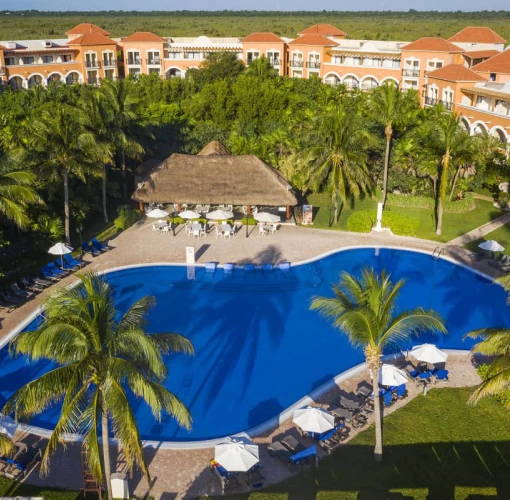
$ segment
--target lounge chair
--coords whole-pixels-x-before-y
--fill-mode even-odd
[[[41,450],[34,447],[26,447],[26,451],[20,454],[16,454],[14,458],[4,458],[3,461],[7,464],[7,468],[2,471],[3,475],[8,478],[18,480],[23,479],[28,476],[41,460]]]
[[[53,284],[51,280],[40,278],[36,276],[30,276],[25,278],[29,280],[29,281],[35,284],[44,288],[45,288],[52,285]]]
[[[109,250],[109,247],[98,241],[97,238],[93,238],[92,237],[91,242],[92,247],[98,251],[103,252],[105,252]],[[169,226],[165,226],[163,227],[167,227]]]
[[[433,373],[434,378],[435,376],[436,381],[440,381],[442,380],[449,381],[449,371],[445,369],[441,369],[443,370],[438,370]]]
[[[407,397],[408,393],[407,394],[406,384],[402,384],[398,386],[397,387],[394,393],[397,399],[402,399],[406,397]]]
[[[90,253],[94,257],[100,254],[95,250],[95,249],[90,246],[88,242],[82,242],[81,245],[82,250],[87,253]]]
[[[50,262],[47,264],[47,268],[51,270],[56,276],[61,275],[62,277],[67,275],[71,271],[60,269],[54,262]]]
[[[275,441],[268,446],[268,451],[271,456],[278,458],[286,463],[290,463],[290,460],[293,454],[288,448],[283,445],[281,441]]]
[[[340,396],[340,403],[339,403],[342,407],[352,411],[356,411],[360,409],[363,405],[363,403],[357,400],[350,399],[343,396]]]
[[[210,462],[212,470],[221,482],[223,492],[233,489],[240,486],[240,483],[238,479],[238,473],[234,472],[229,472],[215,460],[211,460]]]
[[[2,310],[6,312],[10,312],[16,309],[17,305],[13,304],[9,304],[5,302],[2,300],[0,300],[0,310]]]
[[[245,481],[247,485],[257,489],[263,487],[263,482],[265,478],[261,470],[264,467],[259,463],[254,466],[248,471],[245,474]]]
[[[31,281],[29,277],[23,277],[21,280],[21,285],[22,285],[24,289],[29,290],[35,293],[38,293],[42,291],[47,287]]]
[[[56,266],[60,269],[64,271],[72,272],[78,269],[78,266],[70,264],[67,261],[62,258],[62,260],[58,259],[54,262]]]
[[[69,264],[77,267],[80,268],[86,265],[86,264],[87,263],[80,259],[79,260],[72,257],[71,254],[68,254],[63,256],[64,260]]]
[[[0,297],[5,303],[17,306],[21,305],[26,301],[20,297],[11,296],[8,292],[4,291],[0,293]]]
[[[420,382],[426,383],[431,381],[431,377],[432,375],[430,371],[425,371],[427,372],[420,373],[418,376],[417,380]]]
[[[28,300],[34,297],[35,296],[34,292],[27,291],[21,290],[18,284],[11,284],[10,287],[11,292],[16,296],[22,298],[26,300]]]
[[[61,276],[58,276],[51,271],[47,266],[42,266],[40,269],[41,273],[44,277],[47,280],[51,280],[49,281],[55,282],[59,280]]]
[[[317,455],[317,449],[315,444],[291,456],[290,461],[291,465],[304,465],[311,462],[314,463]]]
[[[386,391],[383,395],[383,402],[384,406],[390,406],[394,403],[393,396],[393,392],[391,391]]]
[[[348,422],[352,420],[357,412],[350,410],[337,406],[333,406],[328,410],[340,419],[343,419]]]

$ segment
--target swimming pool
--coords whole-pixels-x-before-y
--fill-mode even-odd
[[[148,328],[151,332],[172,331],[184,334],[192,340],[196,353],[193,358],[178,354],[168,357],[169,375],[165,385],[186,403],[194,418],[191,432],[179,428],[170,417],[157,424],[144,403],[133,398],[133,404],[143,439],[167,441],[198,441],[212,439],[248,430],[269,420],[338,374],[362,362],[362,352],[351,347],[348,341],[315,312],[309,310],[310,299],[315,295],[331,295],[331,282],[336,280],[342,270],[357,274],[365,265],[390,272],[393,280],[405,277],[407,281],[398,303],[400,310],[420,306],[437,310],[446,322],[450,334],[444,337],[422,336],[414,343],[433,342],[444,348],[469,349],[473,341],[462,341],[463,334],[473,329],[488,326],[510,326],[510,316],[505,305],[506,295],[503,289],[482,276],[442,259],[436,260],[425,254],[403,250],[361,248],[342,251],[316,261],[293,267],[290,271],[236,270],[227,276],[220,268],[213,275],[201,267],[196,267],[194,279],[188,279],[186,266],[158,266],[140,267],[111,272],[105,276],[114,289],[118,309],[124,311],[141,296],[154,295],[158,305],[150,312]],[[48,362],[28,364],[24,358],[10,359],[5,346],[0,352],[0,405],[21,385],[51,368]],[[31,420],[33,425],[51,430],[58,416],[57,407]]]

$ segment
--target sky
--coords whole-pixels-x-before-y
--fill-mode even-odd
[[[312,10],[316,11],[325,10],[337,10],[341,11],[358,10],[383,10],[406,11],[410,9],[447,11],[506,10],[510,9],[510,2],[506,0],[489,0],[482,3],[478,0],[415,0],[365,0],[359,3],[350,1],[326,0],[226,0],[195,0],[191,2],[184,2],[180,0],[119,0],[88,0],[84,3],[71,0],[16,0],[15,5],[15,10],[49,10],[53,11],[78,10],[94,11],[98,10],[141,10],[145,11],[156,10],[222,10],[226,9],[235,10]],[[0,0],[0,11],[14,6],[12,2],[5,0]]]

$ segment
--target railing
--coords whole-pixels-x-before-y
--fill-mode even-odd
[[[291,60],[290,62],[290,66],[293,67],[295,67],[302,68],[304,65],[303,61],[295,60]]]
[[[161,63],[161,62],[160,58],[154,58],[150,59],[147,59],[146,62],[149,65],[160,65]]]
[[[314,69],[320,69],[321,64],[319,63],[321,62],[307,62],[306,65],[307,68]]]
[[[277,58],[270,60],[270,64],[274,67],[275,66],[280,66],[280,59],[275,59]]]
[[[352,84],[344,83],[345,86],[347,90],[355,90],[359,89],[359,84]]]
[[[116,67],[117,65],[117,60],[113,60],[113,59],[111,60],[103,60],[103,67]]]
[[[443,101],[442,99],[441,103],[445,108],[447,110],[451,111],[453,107],[453,102]]]
[[[419,70],[411,69],[404,69],[402,70],[402,74],[403,76],[412,77],[419,77],[420,72]]]
[[[128,58],[127,61],[127,65],[141,65],[141,59],[139,58],[131,58],[133,59]]]
[[[380,85],[374,84],[362,84],[361,88],[365,91],[370,91],[375,89]]]
[[[87,83],[93,85],[97,84],[98,82],[98,78],[96,77],[92,78],[87,78]]]
[[[445,109],[451,111],[453,107],[453,102],[446,101],[431,97],[427,96],[424,96],[424,104],[429,106],[433,106],[437,104],[441,104]]]
[[[426,105],[433,106],[437,104],[440,101],[436,98],[425,96],[424,99],[424,104]]]
[[[86,68],[99,68],[101,67],[101,63],[99,61],[91,60],[93,61],[88,60],[90,61],[86,61]]]

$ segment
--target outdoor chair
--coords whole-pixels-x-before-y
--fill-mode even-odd
[[[62,260],[58,259],[54,262],[56,266],[60,269],[64,271],[72,272],[78,269],[79,266],[70,264],[68,261],[62,258]]]
[[[17,453],[14,458],[4,458],[3,461],[8,464],[8,468],[6,470],[2,471],[5,476],[10,479],[19,480],[23,479],[30,474],[41,460],[41,450],[37,448],[25,446],[25,450],[19,454]]]
[[[357,400],[350,399],[343,396],[340,396],[340,403],[339,401],[340,406],[347,409],[352,411],[356,411],[360,409],[363,405],[363,403]]]
[[[431,376],[432,376],[431,372],[427,371],[427,372],[420,373],[417,378],[418,382],[427,383],[431,382]]]
[[[278,234],[278,225],[276,224],[272,224],[274,225],[270,226],[268,230],[271,235],[275,235]]]
[[[87,253],[90,253],[94,257],[100,254],[95,250],[95,249],[90,246],[88,242],[82,242],[81,245],[82,250]]]
[[[32,298],[36,295],[33,292],[21,290],[19,286],[20,285],[13,283],[15,284],[11,284],[9,288],[13,295],[17,296],[18,297],[23,298],[27,300]]]
[[[394,392],[394,396],[398,399],[402,399],[408,396],[407,390],[406,388],[406,384],[402,384],[398,386],[397,386],[395,391]]]
[[[56,275],[46,266],[42,266],[40,269],[41,273],[46,279],[54,282],[58,281],[60,277]]]
[[[222,229],[218,226],[216,226],[215,230],[216,238],[224,236],[223,235]]]
[[[170,231],[170,226],[168,225],[161,227],[161,234],[165,234],[168,235]]]
[[[288,448],[283,445],[281,441],[275,441],[268,446],[268,451],[270,455],[279,459],[289,464],[291,458],[293,454]]]
[[[247,485],[257,489],[263,487],[263,482],[265,478],[261,471],[263,467],[260,463],[253,466],[250,470],[245,473],[245,481]]]
[[[203,213],[205,213],[205,214],[210,212],[210,205],[205,205],[203,208]]]
[[[97,238],[92,238],[91,243],[92,247],[98,251],[103,252],[105,252],[109,250],[109,247],[98,241]]]
[[[51,286],[52,284],[51,280],[48,280],[40,278],[36,276],[32,276],[24,278],[37,285],[45,288],[46,287]]]
[[[268,235],[268,232],[265,226],[261,224],[260,226],[259,224],[259,235],[262,236]]]
[[[393,392],[391,391],[386,391],[383,395],[383,403],[385,407],[390,406],[394,403],[393,396]]]
[[[4,292],[0,292],[0,297],[5,303],[17,306],[21,305],[26,301],[23,298],[11,295],[6,291],[2,291]]]
[[[445,369],[441,369],[443,370],[438,370],[433,373],[434,378],[435,376],[436,381],[449,381],[449,371]]]
[[[35,293],[39,293],[47,287],[43,286],[31,281],[28,277],[23,277],[21,280],[21,285],[22,285],[24,289],[32,291]]]
[[[231,239],[233,235],[233,231],[231,230],[224,230],[223,233],[223,238],[226,239]]]
[[[159,227],[158,227],[154,224],[152,224],[152,233],[156,233],[155,232],[159,233],[160,229]]]
[[[56,262],[51,262],[47,263],[48,270],[49,268],[54,274],[59,275],[66,276],[69,272],[69,270],[64,270],[59,268],[55,263]]]
[[[315,444],[310,447],[296,453],[290,458],[290,463],[293,465],[304,465],[312,463],[316,463],[315,462],[317,455],[317,449]]]
[[[71,265],[72,265],[76,266],[80,268],[86,265],[86,264],[87,263],[80,259],[79,260],[72,257],[71,254],[68,254],[63,256],[64,260]]]

